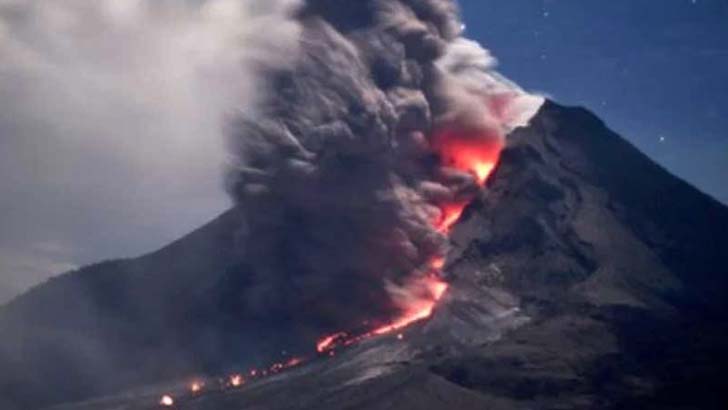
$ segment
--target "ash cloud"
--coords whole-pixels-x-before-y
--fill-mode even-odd
[[[462,27],[455,2],[440,0],[372,0],[353,2],[308,0],[296,16],[301,29],[297,59],[292,66],[266,73],[271,88],[254,118],[241,114],[231,117],[226,129],[236,161],[228,173],[229,192],[246,215],[250,267],[255,276],[271,278],[275,286],[251,291],[246,299],[252,311],[291,305],[314,312],[325,310],[333,328],[373,315],[386,316],[397,310],[397,297],[386,288],[401,287],[427,272],[430,261],[444,254],[448,239],[435,228],[443,205],[472,196],[479,188],[475,176],[449,167],[439,158],[434,140],[437,135],[454,135],[498,151],[504,142],[504,136],[510,129],[526,123],[541,105],[541,98],[529,95],[494,71],[495,61],[481,46],[462,37]],[[332,311],[330,304],[346,289],[347,297]]]
[[[0,226],[0,302],[64,269],[110,257],[130,256],[161,246],[204,223],[230,205],[220,184],[227,156],[220,124],[226,111],[252,111],[261,91],[258,72],[268,66],[285,67],[294,55],[300,29],[291,16],[299,3],[288,0],[74,0],[54,1],[32,0],[0,0]],[[40,245],[51,242],[63,248],[64,252],[48,252]]]
[[[70,0],[63,2],[0,0],[0,188],[4,194],[0,254],[9,255],[0,266],[0,287],[20,289],[64,268],[108,257],[138,253],[175,238],[225,207],[218,188],[221,167],[228,160],[227,187],[235,203],[247,216],[245,252],[254,274],[266,278],[246,299],[254,312],[312,300],[335,307],[338,289],[352,287],[360,297],[345,301],[356,312],[370,311],[375,304],[386,314],[397,304],[386,287],[402,286],[423,273],[428,262],[445,251],[447,239],[432,224],[441,217],[441,205],[473,194],[478,188],[472,175],[443,166],[434,139],[443,132],[498,148],[508,130],[527,121],[542,102],[494,72],[495,59],[477,44],[464,38],[455,2],[439,0],[362,1],[308,0],[247,1],[237,0],[163,1]],[[37,253],[38,243],[57,243],[64,252]],[[227,152],[219,128],[224,113],[229,146]]]
[[[446,249],[447,237],[436,227],[443,205],[472,197],[480,187],[473,174],[447,166],[436,142],[453,137],[498,150],[506,132],[536,110],[540,102],[493,72],[494,59],[476,44],[464,39],[454,2],[429,0],[310,0],[304,3],[264,0],[68,0],[64,2],[0,0],[0,177],[1,201],[0,256],[46,263],[50,270],[69,268],[78,261],[78,244],[92,244],[90,259],[119,254],[124,244],[140,245],[140,237],[196,218],[180,217],[180,209],[211,209],[206,200],[218,187],[218,168],[227,156],[219,131],[222,112],[231,156],[226,186],[238,209],[224,221],[235,226],[241,213],[240,248],[224,268],[185,262],[214,255],[185,254],[183,260],[157,265],[97,266],[86,272],[107,272],[119,281],[86,297],[84,280],[70,281],[68,295],[81,295],[65,326],[97,314],[97,299],[119,292],[120,310],[140,320],[128,323],[112,315],[75,335],[19,326],[43,355],[32,354],[9,375],[39,382],[12,395],[33,400],[49,400],[73,390],[64,386],[83,386],[82,397],[126,381],[127,376],[174,362],[183,369],[207,360],[236,362],[232,354],[244,352],[245,360],[312,345],[306,338],[363,325],[366,331],[415,304],[430,303],[432,291],[420,280]],[[26,344],[16,336],[1,354],[13,364]],[[68,356],[86,378],[67,377],[68,367],[53,356]],[[130,351],[113,343],[128,331]],[[137,281],[132,273],[162,272]],[[202,286],[179,277],[200,275]],[[46,254],[47,261],[26,253]]]

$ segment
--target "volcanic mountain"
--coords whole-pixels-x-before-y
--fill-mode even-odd
[[[728,273],[724,264],[728,249],[728,208],[663,170],[583,108],[566,108],[547,100],[530,125],[512,132],[495,172],[452,230],[452,246],[443,271],[450,286],[431,317],[397,333],[374,337],[337,351],[335,357],[321,356],[279,374],[232,389],[216,389],[198,394],[185,393],[185,385],[153,383],[184,379],[195,374],[216,375],[309,353],[328,323],[307,317],[305,305],[278,306],[263,316],[245,311],[239,295],[256,296],[255,289],[272,287],[283,292],[305,292],[290,283],[269,283],[249,270],[237,245],[240,216],[235,209],[171,245],[141,258],[106,262],[62,275],[14,300],[0,310],[0,408],[26,409],[107,396],[58,409],[155,409],[162,394],[172,393],[180,409],[609,409],[613,408],[670,409],[721,409],[728,405],[728,383],[723,373],[728,365]],[[341,300],[328,303],[346,305],[347,283],[341,283]]]

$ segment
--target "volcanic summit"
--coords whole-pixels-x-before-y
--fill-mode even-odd
[[[728,245],[728,208],[663,170],[585,109],[565,107],[529,93],[495,72],[495,59],[478,44],[465,38],[455,2],[447,0],[306,0],[284,18],[297,38],[296,53],[272,66],[264,58],[256,65],[265,95],[254,111],[233,110],[223,124],[231,156],[225,184],[234,206],[213,221],[160,250],[138,258],[103,262],[55,277],[0,308],[0,408],[14,410],[50,408],[72,410],[131,409],[522,409],[723,408],[728,402],[722,370],[727,366],[728,284],[724,260]]]
[[[728,209],[660,168],[583,108],[567,108],[548,101],[528,126],[514,131],[491,179],[452,229],[453,244],[443,271],[449,288],[431,317],[399,332],[365,340],[330,357],[320,358],[238,389],[192,396],[180,389],[179,408],[359,409],[520,408],[719,408],[726,381],[720,376],[726,364],[726,277],[721,262],[728,245],[723,234],[728,226]],[[2,324],[15,336],[3,341],[3,352],[23,353],[4,357],[3,397],[16,397],[19,402],[53,403],[104,394],[111,398],[58,407],[64,409],[153,408],[168,386],[137,387],[140,381],[172,380],[205,368],[215,372],[231,371],[235,363],[250,366],[249,357],[277,359],[282,349],[307,348],[291,337],[295,323],[293,312],[283,321],[245,318],[231,298],[237,288],[251,285],[228,274],[237,268],[234,228],[236,213],[234,209],[199,230],[157,252],[138,259],[109,262],[64,275],[14,301],[2,310]],[[87,362],[80,346],[63,340],[81,341],[104,349],[105,363]],[[220,273],[201,277],[195,274],[202,270]],[[130,393],[115,396],[124,385]]]

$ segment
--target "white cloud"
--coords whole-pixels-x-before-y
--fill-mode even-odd
[[[295,55],[299,28],[289,17],[297,2],[289,0],[123,0],[0,0],[0,211],[0,253],[0,289],[30,282],[17,275],[35,280],[78,263],[85,263],[101,258],[132,255],[160,245],[211,218],[229,204],[220,184],[226,153],[221,132],[221,119],[227,110],[252,111],[262,91],[256,70],[261,64],[284,65]],[[33,244],[60,239],[73,249],[68,260],[49,258]]]

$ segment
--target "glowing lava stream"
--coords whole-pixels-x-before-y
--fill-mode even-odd
[[[338,342],[347,338],[347,333],[344,332],[340,332],[323,338],[317,343],[317,352],[323,353],[329,350],[338,343]]]
[[[466,133],[440,132],[433,137],[432,145],[434,150],[440,155],[442,164],[462,171],[472,173],[476,178],[479,185],[483,186],[495,167],[498,161],[502,147],[502,143],[496,142],[489,138],[480,138]]]
[[[402,329],[416,322],[430,317],[437,303],[442,297],[448,288],[448,284],[434,277],[426,278],[426,286],[431,297],[427,299],[417,301],[412,306],[408,306],[408,311],[395,321],[387,325],[378,328],[369,333],[372,335],[381,335]]]
[[[441,300],[448,288],[448,284],[440,278],[440,273],[445,266],[445,256],[438,256],[431,260],[428,267],[431,274],[412,280],[411,287],[420,290],[419,295],[409,300],[403,308],[403,313],[389,323],[364,333],[350,335],[345,332],[340,332],[321,338],[316,345],[317,352],[321,355],[334,356],[336,348],[349,346],[372,337],[393,333],[431,316],[437,303]],[[441,134],[445,137],[436,138],[432,148],[441,156],[442,165],[471,173],[479,185],[483,186],[495,167],[500,155],[500,145],[488,140],[462,138],[451,134]],[[433,227],[443,235],[448,235],[455,224],[459,220],[470,200],[440,205],[441,215],[439,219],[433,222]],[[282,363],[276,363],[264,370],[252,369],[249,373],[250,378],[264,377],[299,365],[306,360],[296,357]],[[233,374],[226,380],[221,380],[217,388],[222,390],[241,387],[248,381],[239,374]],[[198,394],[208,387],[204,382],[195,381],[188,387],[191,394]],[[163,407],[171,407],[176,404],[174,398],[166,393],[157,403]],[[396,337],[401,341],[405,336],[399,332]]]
[[[433,272],[428,276],[417,279],[416,286],[423,286],[428,294],[409,302],[402,315],[389,323],[363,334],[350,335],[345,332],[339,332],[320,339],[317,344],[317,352],[321,354],[327,353],[332,356],[337,347],[348,346],[374,336],[382,335],[397,331],[430,317],[435,307],[448,289],[448,284],[440,278],[440,273],[445,265],[445,258],[441,256],[430,261],[429,269]],[[502,146],[497,139],[486,138],[470,135],[462,135],[450,132],[436,134],[431,147],[440,155],[442,165],[472,174],[479,186],[483,187],[498,162]],[[433,223],[434,228],[443,235],[448,235],[453,227],[459,220],[470,200],[441,204],[441,217]]]
[[[449,234],[451,228],[455,225],[462,215],[467,204],[468,203],[453,203],[440,206],[442,214],[439,220],[434,224],[439,232],[443,234]]]

